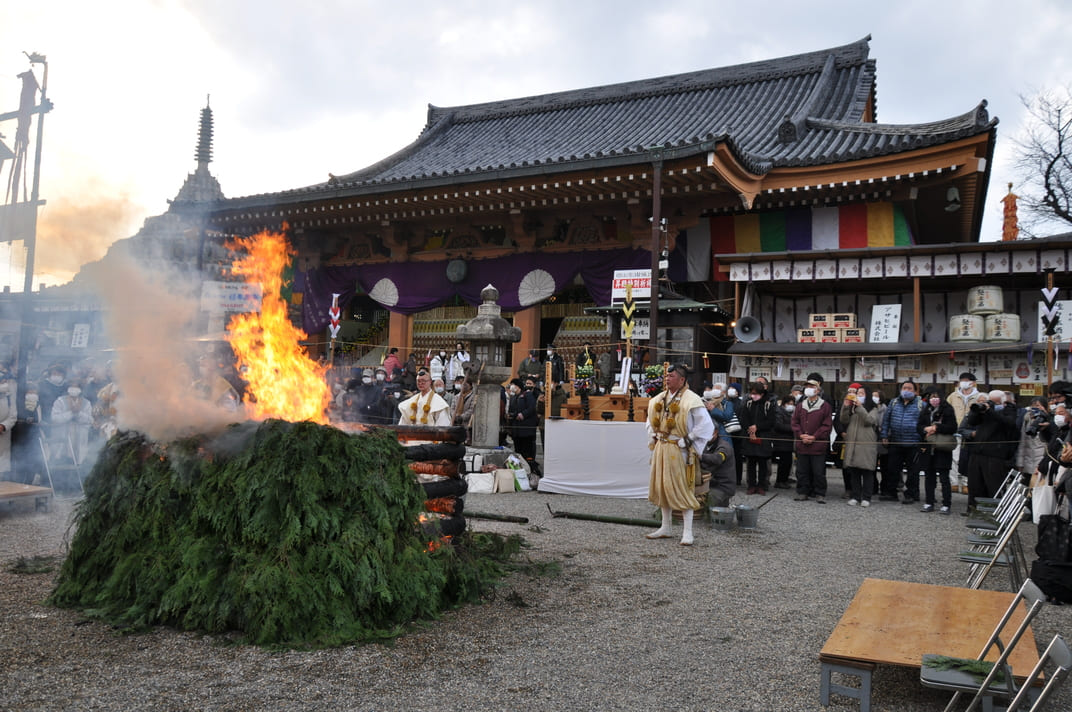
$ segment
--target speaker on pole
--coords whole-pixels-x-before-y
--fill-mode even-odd
[[[759,320],[750,316],[745,316],[738,319],[734,328],[734,333],[739,342],[750,343],[758,340],[761,334],[761,324]]]

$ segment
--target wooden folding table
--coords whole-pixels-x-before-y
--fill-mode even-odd
[[[932,653],[965,658],[976,658],[1015,596],[1011,593],[866,578],[818,655],[822,668],[820,702],[828,706],[830,691],[861,699],[861,712],[870,712],[871,673],[877,664],[919,668],[924,654]],[[1014,671],[1021,671],[1025,677],[1038,661],[1038,649],[1032,632],[1029,628],[1008,660]],[[852,688],[830,683],[831,672],[859,675],[862,687]],[[1026,612],[1022,604],[1009,621],[1010,630],[1021,623]],[[987,659],[996,659],[999,654],[995,649]]]

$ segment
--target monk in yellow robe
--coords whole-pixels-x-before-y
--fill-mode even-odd
[[[671,536],[672,511],[676,509],[682,511],[684,526],[681,545],[692,546],[694,539],[692,529],[694,510],[700,506],[694,491],[700,456],[714,433],[714,426],[701,398],[687,387],[688,368],[683,364],[675,364],[668,367],[664,379],[664,390],[649,401],[647,429],[650,438],[649,447],[652,451],[649,500],[661,509],[661,528],[646,535],[650,539],[667,538]]]

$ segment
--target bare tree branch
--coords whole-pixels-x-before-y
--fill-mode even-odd
[[[1023,214],[1020,219],[1021,227],[1027,234],[1031,234],[1032,228],[1056,221],[1072,226],[1072,132],[1072,89],[1066,86],[1055,90],[1041,91],[1032,97],[1020,97],[1029,114],[1028,122],[1021,137],[1013,140],[1016,146],[1015,163],[1021,182],[1018,191]]]

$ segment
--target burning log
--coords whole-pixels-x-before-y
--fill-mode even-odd
[[[421,441],[465,444],[467,433],[465,427],[442,427],[422,425],[376,425],[371,429],[388,430],[394,432],[397,438],[401,442]]]
[[[408,466],[412,470],[418,474],[426,474],[453,477],[457,477],[459,473],[459,464],[457,460],[439,459],[441,460],[410,462]]]

